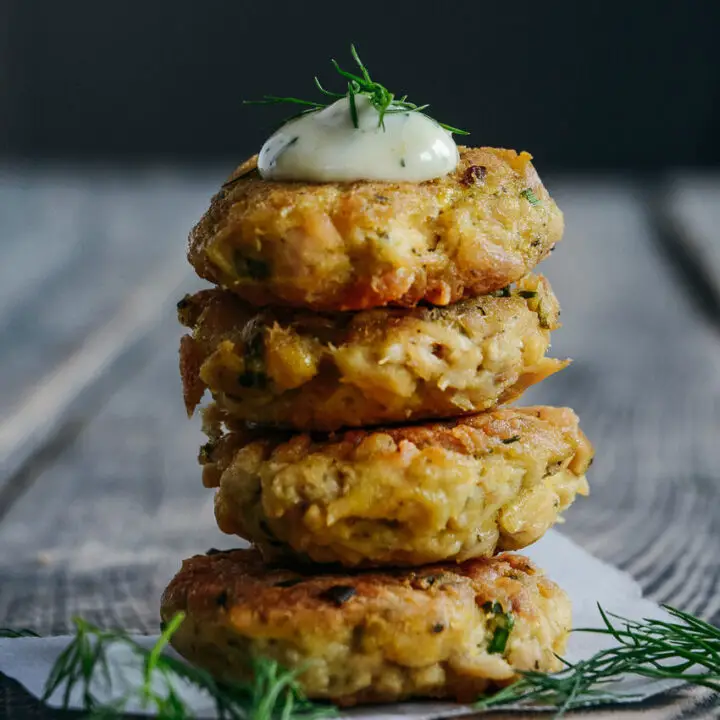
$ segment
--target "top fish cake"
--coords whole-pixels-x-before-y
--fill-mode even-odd
[[[548,254],[563,234],[563,215],[537,176],[528,153],[504,149],[459,147],[460,159],[454,172],[426,182],[281,182],[262,179],[257,170],[257,156],[245,161],[214,197],[208,210],[189,236],[188,258],[201,277],[231,290],[252,304],[304,307],[320,311],[356,310],[389,305],[411,307],[421,302],[442,306],[497,290],[523,277]]]

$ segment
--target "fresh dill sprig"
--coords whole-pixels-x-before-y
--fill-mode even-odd
[[[132,701],[161,718],[177,720],[194,717],[192,711],[179,694],[177,688],[179,682],[185,682],[206,693],[213,700],[218,718],[237,720],[317,720],[335,715],[336,711],[332,706],[315,704],[306,699],[297,682],[297,676],[303,670],[288,671],[280,667],[277,662],[264,658],[252,662],[253,678],[251,682],[230,684],[217,681],[209,673],[163,653],[185,616],[179,612],[167,625],[153,647],[146,650],[125,632],[103,630],[79,618],[74,618],[75,632],[74,638],[57,659],[48,677],[42,700],[47,701],[56,691],[62,691],[62,708],[68,708],[74,688],[81,689],[83,709],[96,718],[119,717]],[[112,689],[112,676],[108,660],[109,646],[118,644],[131,649],[142,678],[141,682],[112,704],[103,703],[93,692],[98,683],[109,693]]]
[[[10,638],[33,637],[39,637],[39,635],[33,631],[28,629],[23,628],[17,629],[12,629],[2,628],[0,631],[0,638]]]
[[[360,95],[367,97],[379,114],[378,127],[385,129],[384,121],[386,116],[392,114],[424,111],[429,105],[417,105],[407,100],[407,95],[397,98],[386,87],[372,79],[367,68],[361,60],[354,45],[351,45],[351,54],[360,71],[360,75],[343,70],[335,59],[330,60],[336,71],[347,83],[347,93],[339,93],[326,90],[317,77],[314,78],[315,85],[321,93],[335,100],[348,97],[351,118],[354,129],[359,127],[356,97]],[[295,117],[327,107],[331,103],[322,103],[291,97],[265,95],[261,100],[245,100],[244,104],[277,104],[286,103],[307,106]],[[461,135],[468,135],[468,132],[442,123],[437,123],[450,132]]]
[[[536,671],[521,672],[522,678],[491,697],[482,700],[475,706],[479,709],[487,709],[505,705],[533,703],[558,708],[556,718],[562,717],[567,711],[593,703],[627,701],[634,696],[611,691],[607,685],[631,675],[657,680],[676,680],[720,691],[720,629],[690,614],[669,606],[664,606],[673,619],[669,620],[648,619],[637,621],[608,613],[598,606],[604,626],[599,628],[581,628],[574,631],[609,635],[617,641],[617,645],[600,651],[586,660],[573,664],[563,660],[566,667],[558,673],[549,674]]]
[[[191,718],[193,713],[176,691],[177,681],[184,681],[205,692],[214,701],[218,718],[237,720],[313,720],[333,716],[337,710],[332,706],[314,704],[306,699],[295,680],[301,670],[287,671],[268,658],[253,661],[253,682],[230,684],[218,682],[207,672],[162,653],[185,617],[180,612],[166,627],[154,647],[146,650],[124,632],[102,630],[80,619],[75,619],[75,637],[58,658],[49,675],[43,700],[61,690],[63,707],[69,707],[72,690],[81,688],[84,709],[96,717],[118,717],[132,700],[165,719]],[[555,717],[560,719],[567,711],[591,704],[621,702],[635,699],[632,695],[615,690],[608,685],[634,675],[656,680],[675,680],[720,691],[720,629],[690,614],[669,606],[664,606],[672,618],[668,620],[648,619],[637,621],[608,613],[598,606],[603,622],[601,628],[581,628],[574,631],[609,635],[616,641],[615,645],[575,664],[562,660],[566,667],[558,673],[522,672],[520,680],[476,704],[479,711],[509,705],[538,705],[557,709]],[[92,686],[99,681],[110,692],[112,680],[107,653],[109,646],[118,643],[130,648],[137,660],[142,682],[112,705],[104,704],[93,694]],[[0,630],[0,636],[15,637],[34,635],[31,631]],[[512,631],[512,623],[503,624],[509,635]]]

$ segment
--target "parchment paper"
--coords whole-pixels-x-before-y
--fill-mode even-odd
[[[598,601],[606,610],[634,619],[667,617],[666,613],[656,604],[643,598],[638,584],[628,575],[594,557],[557,531],[550,531],[540,542],[523,552],[546,571],[547,575],[567,591],[573,602],[574,627],[597,627],[602,623],[597,610]],[[18,681],[34,695],[40,697],[49,672],[56,658],[71,638],[60,637],[0,639],[0,672]],[[421,720],[459,716],[474,712],[471,707],[453,703],[426,701],[356,709],[344,712],[340,716],[360,720],[394,720],[399,718]],[[123,696],[123,687],[131,687],[139,681],[139,673],[129,667],[130,651],[121,647],[112,648],[113,698]],[[614,643],[611,638],[591,633],[572,633],[566,656],[572,663],[585,658]],[[678,685],[675,681],[653,682],[638,678],[628,678],[618,686],[606,688],[634,694],[634,701],[645,699]],[[212,701],[191,687],[179,685],[178,690],[199,717],[214,718]],[[157,638],[139,636],[138,641],[150,646]],[[82,709],[79,694],[72,699],[71,707]],[[60,696],[50,698],[50,705],[61,706]],[[113,699],[98,686],[98,696]],[[128,706],[126,711],[143,712],[141,707]]]

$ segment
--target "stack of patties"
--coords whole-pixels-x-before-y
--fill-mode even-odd
[[[254,548],[210,553],[187,560],[163,596],[163,620],[183,610],[188,616],[172,640],[179,653],[225,680],[247,679],[253,657],[269,656],[288,668],[305,668],[299,679],[309,696],[341,703],[391,701],[411,697],[447,697],[466,701],[515,679],[517,670],[556,670],[572,622],[567,595],[524,557],[510,553],[538,540],[587,486],[585,475],[593,453],[571,409],[544,407],[499,407],[568,363],[546,357],[552,331],[558,327],[559,306],[546,279],[530,273],[562,237],[563,216],[539,180],[527,153],[487,148],[461,148],[456,170],[428,182],[296,182],[262,179],[254,157],[236,171],[190,236],[189,258],[200,276],[217,285],[179,302],[180,321],[190,330],[181,343],[181,367],[188,413],[192,413],[207,390],[213,399],[203,412],[208,442],[200,451],[204,485],[215,489],[218,527],[251,542]]]

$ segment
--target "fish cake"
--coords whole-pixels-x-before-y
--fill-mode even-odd
[[[206,419],[206,429],[213,438],[201,451],[204,485],[217,488],[214,510],[220,530],[253,541],[270,561],[291,555],[302,561],[341,564],[348,567],[407,566],[488,556],[502,550],[518,550],[536,541],[553,525],[578,494],[588,494],[586,475],[594,449],[579,428],[577,416],[568,408],[534,407],[500,409],[448,422],[370,430],[356,430],[328,437],[239,431],[222,434],[212,411]]]
[[[527,388],[566,366],[569,362],[546,357],[552,331],[558,327],[559,305],[548,283],[542,276],[527,276],[511,290],[462,302],[445,308],[375,309],[352,313],[314,313],[306,310],[269,308],[259,311],[225,290],[208,290],[186,297],[178,304],[180,320],[192,330],[181,342],[181,366],[187,411],[191,414],[207,388],[218,405],[236,420],[303,430],[333,431],[343,427],[367,426],[455,416],[483,410],[518,398]]]
[[[235,550],[188,558],[163,595],[160,615],[165,623],[180,611],[187,616],[171,639],[173,647],[188,660],[225,681],[247,681],[252,659],[270,658],[289,669],[305,668],[298,678],[309,698],[326,699],[344,706],[397,701],[413,697],[446,698],[466,702],[516,679],[518,670],[556,671],[562,666],[556,655],[563,653],[571,623],[571,605],[565,593],[522,556],[508,553],[493,558],[407,570],[345,574],[341,572],[308,574],[294,567],[266,566],[256,550]]]
[[[252,304],[293,306],[321,310],[357,310],[388,305],[413,306],[422,301],[439,306],[498,290],[523,277],[552,250],[563,234],[563,216],[538,177],[528,153],[502,149],[460,147],[460,162],[453,173],[422,183],[397,183],[364,181],[337,183],[282,182],[263,180],[257,172],[257,156],[246,160],[213,198],[209,209],[190,233],[187,258],[201,277],[230,289]]]

